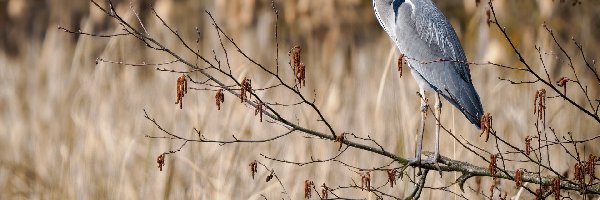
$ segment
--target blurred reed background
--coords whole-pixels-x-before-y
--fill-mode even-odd
[[[305,162],[311,157],[324,158],[337,154],[337,147],[331,143],[305,138],[300,134],[266,144],[241,144],[237,145],[189,144],[181,152],[167,157],[165,170],[161,172],[156,168],[156,157],[164,151],[179,147],[179,142],[147,139],[143,136],[161,134],[143,115],[143,108],[168,130],[179,135],[194,137],[193,127],[198,128],[208,138],[230,139],[233,133],[240,138],[265,138],[284,131],[279,126],[259,122],[253,111],[241,105],[236,98],[227,94],[223,110],[216,112],[213,93],[193,91],[185,97],[183,111],[174,104],[176,74],[157,72],[153,68],[131,67],[105,63],[95,64],[95,58],[129,62],[163,62],[171,60],[169,56],[147,49],[133,38],[95,38],[68,34],[57,29],[58,25],[75,30],[107,34],[120,32],[116,25],[87,1],[53,0],[48,1],[0,0],[0,199],[261,199],[261,193],[271,200],[283,197],[278,183],[263,181],[268,174],[261,168],[253,181],[247,164],[256,159],[276,169],[292,199],[303,199],[303,181],[310,178],[318,186],[324,183],[331,187],[359,182],[360,176],[338,164],[330,163],[299,167],[264,160],[259,154]],[[403,78],[398,77],[394,64],[387,65],[392,43],[376,22],[369,0],[276,1],[280,14],[279,28],[280,66],[287,66],[287,51],[295,44],[301,44],[303,60],[307,67],[307,87],[302,90],[308,94],[314,90],[317,104],[339,132],[350,132],[363,136],[370,135],[386,148],[404,156],[412,157],[419,109],[418,88],[406,68]],[[204,10],[212,12],[221,26],[258,62],[274,66],[274,16],[268,0],[212,1],[156,0],[152,1],[117,1],[117,11],[134,25],[136,20],[128,7],[133,6],[151,33],[174,49],[184,52],[178,42],[149,12],[148,3],[189,41],[196,41],[195,26],[201,29],[199,44],[202,54],[212,57],[212,49],[220,50],[218,41]],[[581,5],[572,6],[570,1],[537,0],[533,1],[495,0],[499,18],[519,48],[537,69],[540,65],[534,45],[551,54],[543,56],[553,79],[570,74],[570,69],[551,55],[558,51],[541,25],[545,21],[576,59],[576,66],[582,66],[574,45],[569,43],[571,36],[581,42],[589,59],[599,58],[600,8],[594,1],[583,0]],[[494,116],[494,128],[515,144],[524,146],[524,136],[535,133],[532,99],[539,85],[516,86],[500,81],[498,77],[529,80],[526,75],[488,66],[472,66],[471,73],[485,110]],[[518,66],[518,61],[497,30],[486,25],[486,0],[477,7],[476,0],[436,0],[437,4],[448,17],[457,31],[469,60],[483,63],[489,61]],[[561,100],[549,100],[548,124],[564,135],[570,130],[579,140],[598,134],[600,127]],[[481,148],[493,151],[493,143],[484,143],[476,129],[447,102],[442,115],[444,124]],[[266,86],[273,82],[238,55],[231,55],[235,75],[252,78],[255,85]],[[482,165],[482,161],[459,146],[454,149],[450,136],[442,134],[442,155]],[[387,164],[388,160],[350,150],[343,160],[361,167],[372,167]],[[292,108],[287,114],[307,126],[321,130],[314,113]],[[563,151],[552,149],[553,167],[562,172],[574,164]],[[454,174],[428,176],[428,186],[441,186],[452,183]],[[476,191],[487,192],[492,180],[474,178],[466,183]],[[430,116],[425,140],[426,150],[433,149],[433,121]],[[386,191],[399,196],[412,188],[404,180],[402,185]],[[513,182],[503,181],[500,187],[510,196],[516,193]],[[290,100],[285,93],[271,92],[262,95],[282,101]],[[425,191],[424,198],[444,198],[448,193]],[[586,102],[573,85],[569,92],[581,103]],[[386,182],[385,174],[374,174],[374,185]],[[374,197],[360,191],[340,191],[341,194]],[[588,144],[584,150],[598,154],[598,145]],[[593,98],[599,97],[597,84],[589,87]],[[466,197],[481,198],[467,188]],[[584,81],[593,78],[584,72],[581,77]],[[185,69],[181,64],[174,64],[170,68]],[[398,58],[395,51],[392,63]]]

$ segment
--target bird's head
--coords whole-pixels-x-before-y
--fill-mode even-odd
[[[375,14],[380,24],[392,39],[396,40],[395,27],[396,29],[396,19],[398,15],[398,10],[403,3],[405,3],[405,0],[373,0],[373,5]]]

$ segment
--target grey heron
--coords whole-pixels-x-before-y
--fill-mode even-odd
[[[421,99],[421,123],[419,129],[417,152],[414,159],[410,160],[409,164],[422,163],[437,163],[440,157],[439,152],[439,139],[441,106],[440,95],[462,112],[468,120],[480,129],[480,120],[483,114],[483,110],[480,99],[473,85],[467,60],[459,40],[452,26],[444,15],[431,0],[372,0],[375,14],[380,24],[393,41],[401,53],[407,57],[407,62],[413,77],[418,82]],[[436,143],[434,155],[425,160],[421,161],[421,152],[427,105],[425,95],[426,90],[435,92],[435,106],[434,115],[437,119],[435,132],[436,136]]]

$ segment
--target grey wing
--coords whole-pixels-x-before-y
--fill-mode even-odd
[[[441,11],[440,12],[434,4],[429,6],[422,6],[418,11],[413,13],[412,17],[414,20],[416,30],[422,40],[432,49],[438,50],[440,55],[445,56],[437,59],[451,60],[459,62],[448,62],[460,77],[469,83],[472,82],[468,65],[466,64],[467,60],[459,40],[453,28]]]
[[[414,23],[412,29],[415,36],[412,41],[404,41],[406,45],[407,54],[417,60],[409,60],[409,65],[411,65],[413,70],[417,72],[418,79],[422,79],[432,88],[443,96],[463,113],[467,119],[478,127],[480,126],[479,121],[483,114],[483,110],[480,99],[473,85],[467,60],[459,40],[451,25],[443,14],[430,1],[419,1],[415,5],[417,12],[411,12],[411,18]],[[441,59],[452,61],[432,62]],[[432,5],[423,5],[425,2],[429,2]]]

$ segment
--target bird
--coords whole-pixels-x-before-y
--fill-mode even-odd
[[[418,85],[421,98],[421,121],[418,133],[418,144],[415,158],[409,160],[408,165],[421,164],[438,164],[440,158],[439,147],[440,118],[442,105],[440,100],[441,96],[463,113],[465,117],[479,129],[481,129],[480,121],[483,114],[483,109],[480,98],[473,84],[468,63],[463,49],[456,33],[446,17],[431,0],[373,0],[373,5],[376,18],[381,26],[395,44],[398,49],[405,57],[412,74]],[[421,159],[423,136],[427,108],[426,92],[435,92],[435,104],[434,114],[436,118],[435,141],[435,151],[433,155],[424,160]]]

